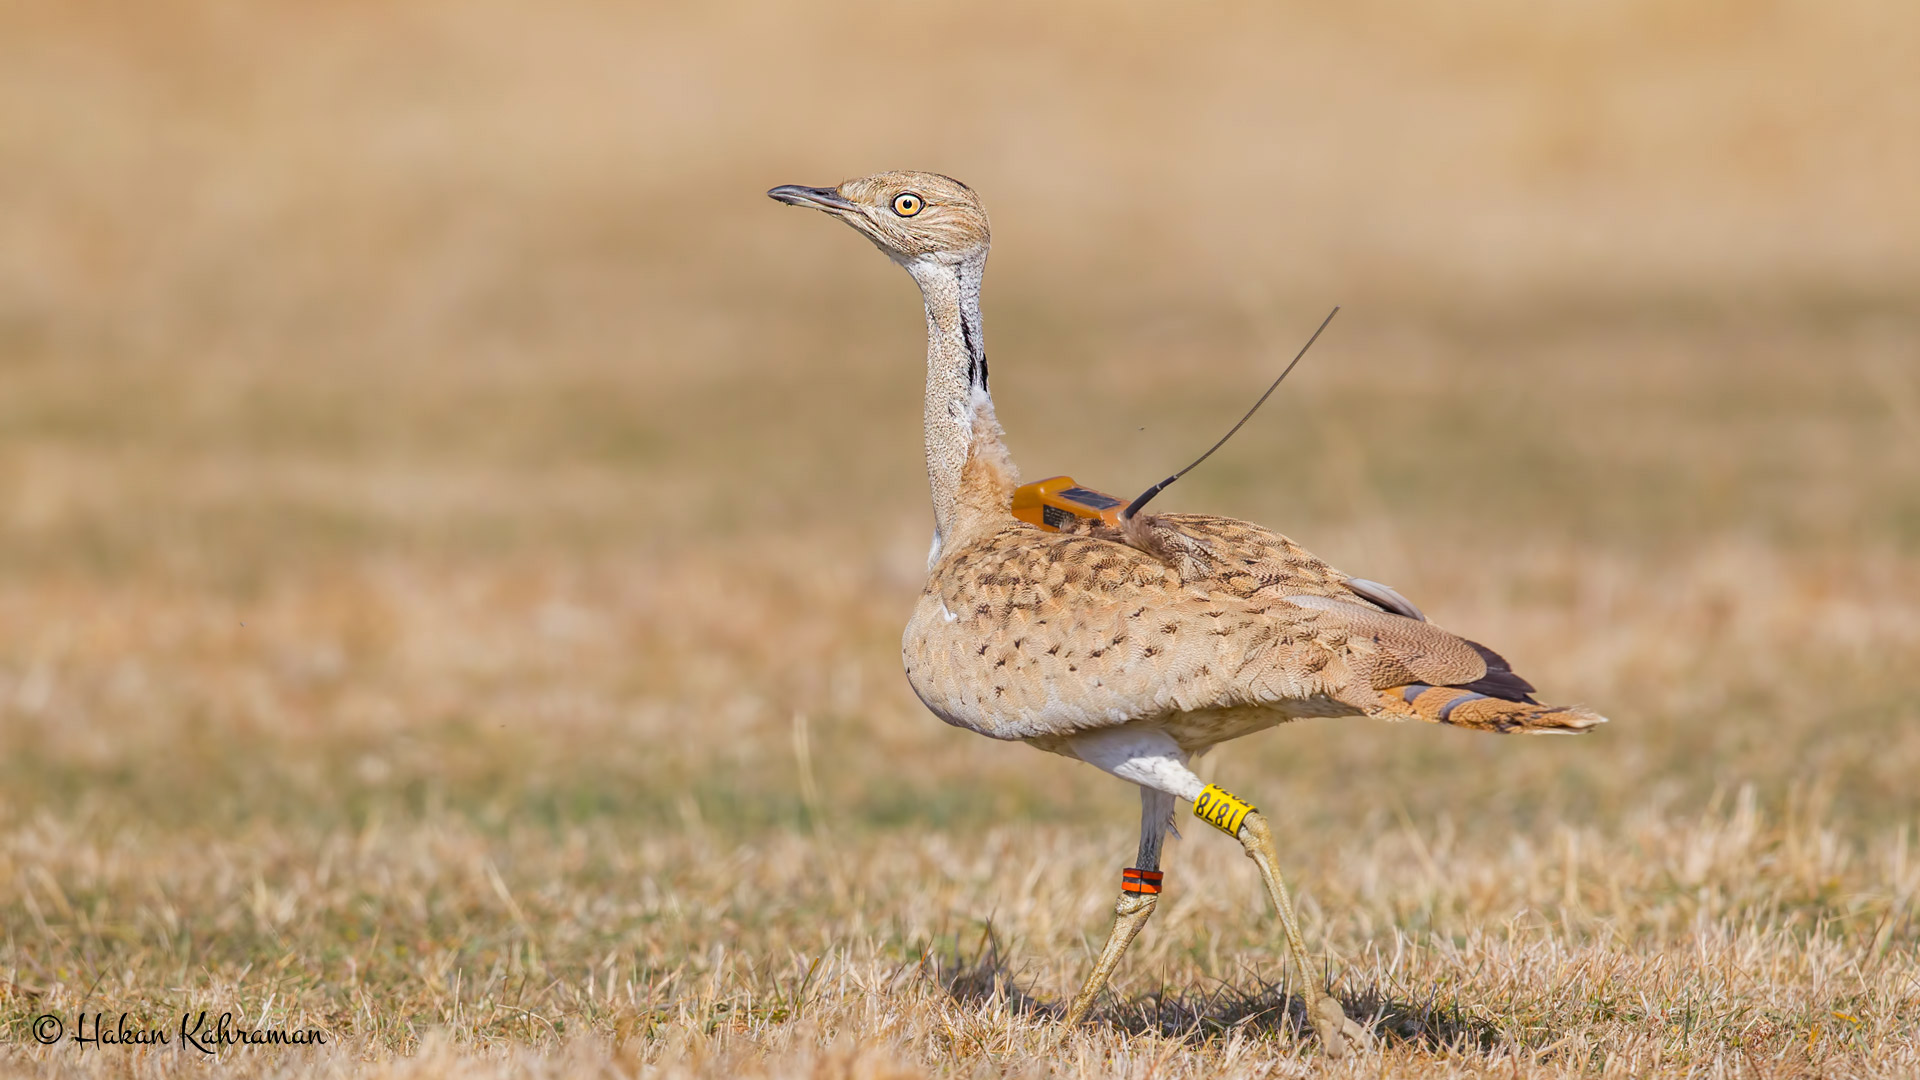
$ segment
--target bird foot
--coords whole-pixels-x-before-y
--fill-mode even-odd
[[[1371,1047],[1371,1037],[1366,1029],[1348,1017],[1337,999],[1330,994],[1320,998],[1315,1007],[1309,1010],[1309,1016],[1329,1058],[1342,1058],[1350,1052],[1363,1052]]]

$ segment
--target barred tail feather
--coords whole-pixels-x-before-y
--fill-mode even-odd
[[[1476,730],[1504,733],[1561,734],[1582,733],[1607,719],[1582,708],[1544,705],[1530,700],[1518,701],[1488,695],[1472,689],[1413,683],[1380,691],[1380,707],[1375,715],[1385,719],[1415,719]]]

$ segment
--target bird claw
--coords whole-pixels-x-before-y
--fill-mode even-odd
[[[1371,1047],[1371,1038],[1366,1029],[1348,1017],[1337,999],[1330,994],[1321,998],[1309,1015],[1328,1057],[1338,1059],[1350,1052],[1363,1052]]]

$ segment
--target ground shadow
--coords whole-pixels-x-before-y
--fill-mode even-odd
[[[1305,1002],[1287,980],[1276,982],[1250,975],[1237,984],[1224,982],[1205,987],[1167,988],[1123,1000],[1109,996],[1090,1013],[1086,1024],[1136,1034],[1201,1041],[1236,1031],[1248,1036],[1294,1041],[1308,1033]],[[1491,1023],[1464,1014],[1457,1002],[1442,1000],[1437,993],[1423,1000],[1367,984],[1339,988],[1337,992],[1347,1014],[1390,1043],[1437,1049],[1492,1051],[1507,1041]],[[938,982],[957,1002],[972,1003],[996,1000],[1020,1014],[1057,1019],[1065,1010],[1066,1002],[1042,999],[1029,993],[990,930],[977,953],[968,957],[956,950],[944,958],[928,954]]]

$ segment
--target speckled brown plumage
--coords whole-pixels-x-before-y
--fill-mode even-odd
[[[1207,515],[1157,515],[1143,523],[1153,552],[1106,528],[1055,534],[1012,519],[948,553],[935,568],[908,624],[902,648],[909,680],[930,709],[947,721],[996,738],[1030,740],[1044,747],[1079,730],[1138,722],[1161,723],[1190,752],[1296,717],[1358,714],[1436,720],[1443,704],[1467,696],[1446,718],[1458,726],[1504,730],[1581,730],[1598,720],[1588,713],[1452,690],[1488,676],[1489,664],[1480,648],[1435,626],[1382,610],[1345,585],[1348,577],[1281,535],[1249,523]],[[1406,695],[1410,683],[1434,688]]]

